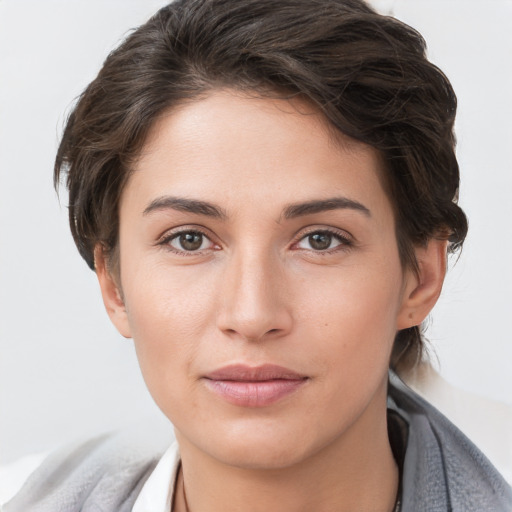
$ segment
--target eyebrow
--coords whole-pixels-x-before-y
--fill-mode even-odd
[[[227,213],[220,207],[206,201],[170,196],[163,196],[153,200],[143,211],[143,215],[151,214],[152,212],[171,209],[179,211],[201,215],[224,220],[228,218]],[[281,216],[287,219],[291,219],[337,209],[349,209],[358,211],[371,218],[371,213],[369,209],[360,202],[344,197],[334,197],[322,200],[313,200],[305,202],[289,204],[285,207]]]
[[[227,214],[221,208],[205,201],[169,196],[163,196],[153,200],[143,211],[143,215],[147,215],[153,212],[158,211],[171,209],[220,219],[227,219]]]
[[[358,211],[371,218],[371,213],[369,209],[360,202],[344,197],[334,197],[322,200],[316,200],[300,203],[291,204],[286,207],[283,212],[283,216],[287,219],[291,219],[302,216],[310,215],[336,209],[349,209]]]

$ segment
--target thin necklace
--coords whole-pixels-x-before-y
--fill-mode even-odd
[[[183,472],[181,464],[180,465],[178,472],[178,480],[180,484],[178,489],[177,490],[177,494],[180,495],[182,504],[184,507],[184,511],[182,512],[190,512],[189,509],[188,505],[185,491],[184,482]]]
[[[185,491],[183,477],[182,480],[182,490],[183,500],[185,507],[185,511],[183,512],[190,512],[189,509],[188,505]],[[399,511],[394,511],[397,512]]]

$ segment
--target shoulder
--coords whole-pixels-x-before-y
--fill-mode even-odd
[[[402,499],[404,512],[411,510],[424,510],[425,505],[429,504],[429,511],[499,512],[512,510],[512,489],[489,461],[471,441],[440,412],[396,378],[392,378],[389,393],[391,406],[404,418],[408,425],[408,434],[403,473]]]
[[[413,371],[408,373],[405,379],[406,384],[439,410],[465,434],[474,442],[510,484],[512,484],[512,405],[473,392],[454,385],[448,381],[430,364],[422,361]]]
[[[14,461],[0,466],[0,507],[12,498],[21,488],[30,476],[49,454],[45,452],[26,455]]]
[[[3,507],[2,512],[25,512],[37,508],[38,512],[75,511],[129,512],[146,480],[154,469],[165,448],[146,443],[132,437],[119,434],[107,434],[62,449],[48,456],[44,461],[28,479],[16,496]]]

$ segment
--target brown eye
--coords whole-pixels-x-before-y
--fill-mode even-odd
[[[200,232],[192,231],[186,231],[188,232],[183,232],[176,235],[170,240],[169,244],[175,249],[179,251],[188,252],[192,252],[207,248],[210,242],[208,238]]]
[[[352,246],[352,242],[349,238],[344,236],[340,233],[327,230],[318,230],[305,235],[294,247],[298,249],[316,252],[330,252],[339,249],[347,249]]]
[[[314,233],[308,236],[308,242],[312,249],[321,251],[329,249],[331,245],[333,237],[330,233],[322,233]]]

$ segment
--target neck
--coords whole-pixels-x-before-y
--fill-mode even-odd
[[[321,450],[297,464],[275,469],[250,469],[231,466],[209,456],[192,445],[177,432],[182,458],[182,473],[177,487],[178,491],[174,508],[175,512],[227,512],[243,510],[250,512],[267,512],[289,510],[296,512],[325,512],[335,510],[341,512],[352,512],[356,510],[371,510],[377,512],[391,512],[394,508],[398,486],[398,471],[388,439],[384,394],[384,406],[378,407],[369,406],[358,420],[337,439]]]

